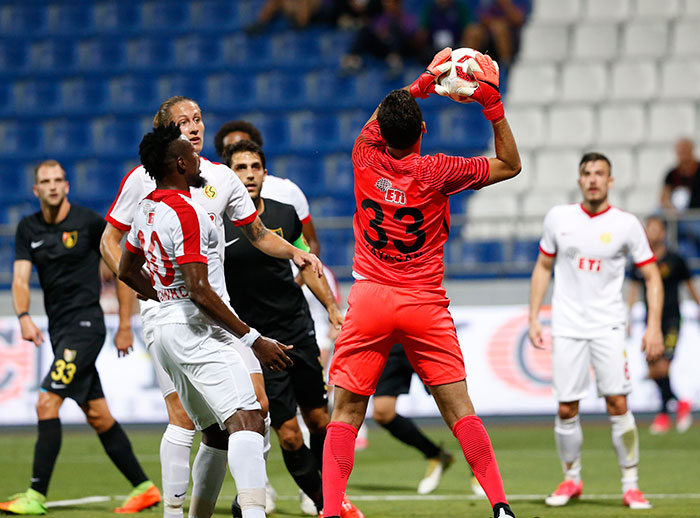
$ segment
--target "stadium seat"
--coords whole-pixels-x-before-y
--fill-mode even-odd
[[[693,103],[687,102],[674,103],[654,104],[650,105],[649,130],[648,141],[652,143],[664,143],[671,144],[680,138],[694,135],[696,130],[696,111]]]
[[[335,108],[355,108],[359,105],[356,100],[355,89],[355,77],[340,77],[335,68],[323,68],[321,69],[313,69],[305,74],[303,80],[303,86],[305,102],[310,106],[326,107],[331,105]],[[368,115],[365,120],[370,117]]]
[[[141,3],[141,19],[143,26],[150,30],[157,29],[164,29],[170,31],[174,29],[189,27],[189,2],[184,1],[172,2],[164,2],[157,0],[153,0]]]
[[[160,104],[160,100],[156,98],[155,85],[153,81],[145,81],[136,74],[113,77],[109,80],[108,87],[110,106],[113,111],[131,113],[144,111],[154,113],[156,107]]]
[[[110,115],[93,120],[91,124],[91,128],[93,147],[96,152],[106,154],[122,152],[125,150],[138,150],[138,146],[141,139],[144,134],[152,129],[152,124],[148,119],[145,123],[139,118],[121,117],[117,118]]]
[[[337,116],[338,142],[341,147],[345,147],[347,150],[351,150],[364,125],[368,120],[370,115],[364,110],[341,111]],[[431,128],[427,131],[438,131],[438,128]]]
[[[594,133],[594,110],[588,106],[558,106],[550,109],[549,116],[548,132],[546,142],[548,146],[585,146],[593,141]]]
[[[531,16],[533,20],[539,23],[557,22],[568,23],[574,22],[579,18],[581,10],[581,4],[580,0],[537,0],[534,4]]]
[[[95,3],[94,8],[94,23],[97,30],[101,33],[109,31],[121,34],[133,32],[138,33],[141,28],[141,11],[139,2],[126,2],[118,0],[111,0],[106,2]]]
[[[535,163],[534,154],[530,152],[521,150],[520,155],[522,170],[517,176],[508,180],[489,186],[489,190],[516,196],[520,197],[531,190],[535,184]],[[487,156],[492,156],[495,154],[491,149],[484,153],[479,153]]]
[[[516,135],[518,147],[525,150],[537,148],[544,144],[547,131],[545,115],[543,109],[537,108],[507,108],[508,120],[514,135]]]
[[[530,239],[528,240],[515,240],[513,243],[512,260],[517,263],[523,263],[527,265],[532,264],[537,258],[539,254],[539,239]]]
[[[673,34],[671,47],[674,54],[678,56],[700,56],[700,19],[691,19],[676,22]]]
[[[160,76],[157,83],[157,97],[161,102],[166,99],[173,96],[180,95],[194,99],[205,111],[208,107],[208,99],[206,95],[206,90],[204,86],[204,79],[198,75],[172,74],[174,75]],[[209,117],[207,117],[207,124],[209,124]]]
[[[568,55],[568,46],[569,40],[567,27],[556,25],[548,25],[532,23],[525,26],[521,37],[521,43],[520,58],[524,61],[544,61],[548,62],[564,60]]]
[[[637,189],[650,190],[654,192],[659,197],[664,178],[671,168],[675,165],[676,161],[672,146],[664,146],[658,147],[646,146],[639,150],[638,156],[637,167],[638,172],[635,186]]]
[[[500,192],[495,189],[487,189],[475,193],[468,198],[466,206],[467,224],[463,229],[463,235],[464,239],[503,238],[513,236],[515,231],[514,223],[519,215],[520,204],[518,195],[514,193]]]
[[[228,73],[214,74],[208,75],[205,82],[206,94],[209,109],[226,110],[236,110],[247,109],[253,102],[254,91],[251,79],[238,74]]]
[[[345,217],[350,216],[355,212],[356,206],[353,194],[343,196],[324,196],[309,199],[311,214],[315,217]]]
[[[60,160],[66,157],[77,157],[93,151],[91,135],[89,130],[90,126],[83,120],[61,118],[47,120],[42,124],[43,144],[41,149],[45,154],[52,155]]]
[[[354,192],[354,179],[351,155],[348,153],[327,154],[323,160],[322,168],[325,188],[332,193],[341,193],[347,196]]]
[[[606,67],[599,63],[590,62],[586,63],[570,63],[565,65],[562,70],[561,93],[561,102],[578,102],[595,103],[601,101],[610,94],[608,83],[608,72]]]
[[[661,89],[660,93],[661,97],[668,99],[678,99],[697,100],[700,96],[700,60],[693,60],[685,59],[683,60],[665,61],[662,66],[662,72]]]
[[[177,38],[174,43],[175,64],[184,70],[195,69],[201,70],[218,67],[221,63],[221,49],[218,38],[215,38],[208,34],[190,34]]]
[[[636,145],[641,143],[646,137],[646,117],[642,106],[634,104],[616,104],[614,105],[605,105],[600,108],[598,120],[598,131],[596,131],[597,142],[601,144],[628,145]]]
[[[664,21],[641,21],[637,22],[629,22],[624,26],[622,42],[622,55],[627,57],[652,58],[661,58],[667,54],[668,42],[668,24]]]
[[[437,127],[427,128],[429,133],[433,132],[439,135],[439,146],[481,149],[486,148],[492,136],[491,125],[485,118],[479,106],[469,106],[463,107],[452,105],[438,111]]]
[[[621,22],[629,18],[631,11],[631,0],[588,0],[585,3],[585,18],[597,21]]]
[[[630,190],[626,199],[624,205],[620,205],[620,208],[637,216],[643,220],[645,218],[658,210],[660,205],[660,198],[661,182],[656,189],[646,188],[637,188]]]
[[[368,119],[372,112],[379,104],[388,92],[385,88],[383,82],[377,80],[377,71],[371,71],[367,70],[357,75],[355,79],[355,86],[354,99],[358,106],[365,106],[371,110],[368,114]]]
[[[172,66],[173,60],[173,51],[170,38],[137,36],[126,41],[126,62],[129,67],[135,70],[144,70],[152,71],[162,69],[168,69]]]
[[[18,158],[18,159],[27,160],[33,159],[37,149],[41,149],[41,128],[34,122],[11,120],[0,120],[0,140],[2,143],[2,153],[3,159]],[[27,153],[27,149],[33,151],[32,154]]]
[[[265,58],[252,49],[260,49],[265,43],[261,37],[247,37],[242,33],[234,33],[230,35],[226,35],[221,38],[221,44],[222,58],[225,65],[232,65],[244,67],[257,67],[259,61],[264,62]]]
[[[681,11],[680,0],[664,0],[662,3],[657,0],[636,0],[634,16],[637,18],[646,18],[658,20],[677,18]]]
[[[14,107],[18,113],[29,114],[51,114],[58,108],[59,94],[59,84],[50,81],[39,79],[29,80],[22,80],[14,83],[13,88]]]
[[[553,63],[534,64],[525,62],[514,64],[511,71],[509,80],[510,86],[507,98],[509,105],[522,105],[549,104],[557,98],[560,90],[559,86],[557,70]]]
[[[106,108],[106,104],[108,97],[108,89],[104,81],[98,78],[89,78],[79,77],[63,80],[60,84],[60,101],[61,109],[69,113],[93,114]]]
[[[310,151],[336,151],[338,138],[337,133],[337,122],[335,117],[316,114],[314,112],[305,110],[300,112],[292,112],[288,114],[289,136],[289,144],[295,149]]]
[[[239,28],[238,21],[238,10],[236,7],[236,2],[210,0],[208,1],[193,1],[190,5],[190,27],[199,31],[213,32],[214,31],[227,31]]]
[[[546,190],[542,189],[535,192],[530,193],[523,198],[522,211],[523,224],[528,225],[534,223],[536,228],[536,223],[541,223],[544,217],[549,210],[556,205],[566,204],[571,203],[574,199],[578,200],[579,196],[573,197],[568,191]]]
[[[8,2],[0,8],[0,31],[3,36],[11,35],[26,36],[29,34],[36,36],[40,36],[44,34],[46,27],[46,9],[41,3],[19,2],[10,3]]]
[[[124,42],[116,38],[104,37],[99,38],[90,38],[77,42],[77,68],[86,71],[104,71],[111,73],[122,69],[126,58],[126,52]]]
[[[101,199],[111,203],[119,189],[122,176],[122,172],[118,164],[115,168],[113,161],[91,158],[77,161],[71,168],[72,173],[71,192],[71,196],[75,198],[88,199]]]
[[[594,23],[582,24],[575,26],[573,38],[572,57],[579,60],[610,60],[616,57],[618,52],[618,30],[616,25],[612,24],[599,23]]]
[[[319,36],[319,54],[316,58],[321,58],[323,65],[336,68],[339,64],[340,56],[349,49],[352,42],[353,34],[351,31],[326,31]]]
[[[73,67],[75,62],[75,48],[72,42],[64,40],[53,39],[49,38],[36,41],[30,44],[29,51],[29,64],[34,72],[43,71],[54,71],[64,73]]]
[[[316,38],[308,37],[303,33],[296,31],[284,31],[278,34],[274,34],[266,39],[267,49],[265,53],[265,59],[270,66],[294,70],[318,64],[317,56],[319,53],[316,43]]]
[[[688,17],[693,17],[697,18],[700,17],[700,2],[697,2],[697,0],[684,0],[684,5],[682,11],[682,15]]]
[[[93,13],[91,3],[75,5],[55,3],[47,5],[47,32],[52,35],[67,35],[84,34],[92,32],[94,24]]]
[[[612,65],[612,84],[611,99],[642,101],[649,100],[657,96],[659,82],[657,69],[655,63],[651,61],[620,61]]]
[[[329,193],[324,183],[324,174],[321,167],[322,162],[312,157],[293,155],[281,155],[275,157],[271,162],[270,169],[277,176],[289,179],[299,186],[307,197],[317,196]]]
[[[28,57],[28,45],[24,42],[17,40],[7,38],[0,41],[0,70],[5,71],[14,71],[15,73],[22,72],[27,65]]]
[[[303,88],[299,85],[296,73],[279,69],[270,71],[265,71],[258,73],[254,80],[254,91],[256,103],[259,107],[267,109],[274,108],[287,109],[285,110],[297,109],[305,106],[305,98]]]
[[[577,184],[579,165],[581,154],[578,150],[568,149],[556,150],[544,149],[536,154],[534,165],[534,170],[530,172],[535,176],[532,184],[543,187],[550,191],[555,191],[565,193],[570,196],[578,190]]]

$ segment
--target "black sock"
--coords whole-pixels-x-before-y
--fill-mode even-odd
[[[661,395],[662,400],[662,404],[661,413],[668,413],[668,409],[667,406],[669,401],[674,400],[678,400],[672,389],[670,384],[670,380],[668,376],[666,376],[654,380],[659,388]]]
[[[119,424],[116,420],[114,424],[109,430],[98,435],[107,454],[115,465],[134,487],[148,480],[133,452],[131,444],[126,434]]]
[[[59,418],[38,420],[38,434],[35,446],[31,484],[31,488],[46,496],[49,483],[61,445],[62,439],[62,430],[61,423]]]
[[[421,432],[412,420],[406,418],[396,413],[396,416],[388,423],[380,425],[391,433],[394,437],[408,445],[418,449],[424,454],[426,458],[433,458],[439,456],[440,448]]]
[[[326,433],[325,429],[320,433],[310,433],[310,449],[317,463],[318,470],[322,472],[322,465],[323,463],[322,458],[323,454],[324,444]]]
[[[305,493],[311,498],[319,511],[323,508],[322,480],[317,465],[316,461],[310,449],[303,444],[298,450],[290,451],[282,449],[283,459],[288,470],[299,487]]]

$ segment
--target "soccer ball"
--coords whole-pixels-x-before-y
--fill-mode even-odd
[[[446,96],[455,101],[461,103],[465,103],[474,102],[471,96],[478,87],[478,83],[473,75],[473,71],[481,69],[474,58],[479,52],[470,48],[460,48],[452,51],[450,61],[452,66],[449,71],[440,76],[437,80],[436,93]]]

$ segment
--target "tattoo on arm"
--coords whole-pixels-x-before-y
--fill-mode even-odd
[[[261,219],[256,218],[251,224],[245,225],[241,227],[242,231],[248,240],[252,243],[256,242],[262,239],[267,234],[268,230],[260,220]]]

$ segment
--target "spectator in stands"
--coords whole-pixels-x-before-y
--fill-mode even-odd
[[[468,25],[466,37],[466,46],[485,52],[489,52],[501,65],[509,65],[517,52],[519,45],[520,31],[525,21],[529,8],[529,3],[524,0],[480,0],[477,12],[477,21]]]
[[[700,208],[700,161],[695,157],[693,141],[687,138],[683,138],[676,143],[675,150],[677,157],[677,164],[668,173],[665,178],[661,193],[661,205],[664,210],[682,212],[688,209],[695,209]]]
[[[420,28],[418,36],[420,47],[426,55],[426,60],[441,49],[447,47],[457,48],[466,46],[466,29],[470,21],[470,10],[463,0],[428,0],[423,7],[420,20]]]
[[[341,69],[343,73],[355,73],[363,68],[363,57],[370,54],[378,58],[385,60],[389,68],[389,76],[394,77],[402,70],[404,58],[415,58],[417,54],[417,25],[415,17],[405,11],[401,0],[382,0],[383,12],[371,20],[369,24],[360,29],[352,46],[349,53],[342,58]]]
[[[369,20],[380,14],[382,10],[381,0],[325,0],[323,8],[324,17],[331,25],[336,26],[341,29],[358,29],[367,24]]]
[[[295,28],[305,28],[320,8],[320,0],[266,0],[258,14],[256,22],[246,28],[246,32],[251,33],[260,33],[276,16],[283,15]]]

